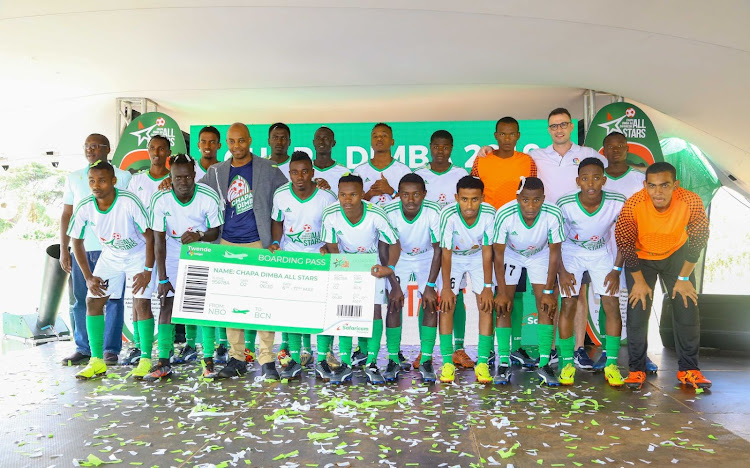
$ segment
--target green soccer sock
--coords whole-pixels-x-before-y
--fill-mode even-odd
[[[86,330],[88,334],[91,353],[91,356],[97,358],[103,358],[103,346],[104,336],[105,320],[104,315],[95,315],[97,316],[86,315]]]
[[[617,365],[618,358],[621,345],[621,336],[616,336],[606,335],[605,340],[605,349],[607,356],[606,365],[614,364]]]
[[[316,335],[317,357],[318,362],[326,361],[328,351],[332,345],[333,337],[329,335]]]
[[[434,351],[435,344],[437,335],[437,327],[433,327],[421,326],[421,353],[420,364],[432,359],[432,355]]]
[[[289,351],[292,359],[296,362],[300,363],[301,343],[302,338],[301,334],[295,333],[287,333],[287,337],[289,345]]]
[[[155,322],[154,318],[148,318],[150,319],[141,320],[135,323],[139,326],[141,349],[141,357],[147,359],[151,359],[153,346]]]
[[[171,338],[170,342],[172,345],[172,351],[174,350],[174,346],[176,338],[176,327],[174,326],[172,326],[171,331]]]
[[[196,348],[197,329],[197,325],[185,325],[186,345],[194,349]]]
[[[138,327],[134,321],[133,324],[133,345],[135,349],[140,349],[140,333]]]
[[[510,366],[510,345],[511,327],[497,327],[495,330],[498,346],[498,359],[501,365]]]
[[[421,343],[423,337],[422,332],[423,334],[423,328],[422,324],[424,323],[424,310],[421,300],[420,302],[418,312],[418,318],[419,330],[418,328],[420,343]]]
[[[282,332],[282,338],[279,350],[285,350],[289,351],[289,342],[288,333]]]
[[[553,339],[554,325],[550,324],[537,324],[537,328],[538,342],[540,357],[539,367],[543,367],[549,363]]]
[[[341,362],[350,366],[351,366],[352,362],[351,363],[352,343],[353,339],[349,336],[339,336],[339,347]]]
[[[454,311],[453,326],[453,333],[456,350],[464,348],[464,343],[466,323],[466,307],[465,307],[463,290],[460,289],[456,299],[456,303]]]
[[[487,364],[489,359],[490,354],[492,350],[494,340],[493,335],[485,335],[479,334],[478,347],[478,354],[477,365],[482,363]]]
[[[556,347],[558,351],[560,360],[559,367],[560,369],[564,368],[567,364],[574,364],[574,354],[575,340],[574,335],[566,339],[558,338]]]
[[[517,293],[514,295],[513,306],[513,310],[511,316],[511,350],[516,351],[522,347],[522,327],[524,315],[524,308],[523,293]]]
[[[402,326],[396,327],[387,327],[385,331],[386,337],[386,343],[389,359],[390,360],[398,364],[400,361],[398,356],[400,349],[402,334]]]
[[[158,355],[159,359],[169,359],[170,353],[174,349],[173,332],[176,327],[172,324],[157,324]]]
[[[312,338],[311,334],[303,334],[302,337],[303,343],[302,345],[305,350],[310,351],[312,350]]]
[[[202,326],[202,336],[203,358],[205,359],[209,358],[213,359],[215,348],[215,331],[214,327]]]
[[[359,337],[358,340],[357,346],[363,354],[364,352],[366,355],[369,349],[369,338]]]
[[[377,359],[379,354],[380,348],[382,342],[383,328],[383,319],[373,319],[373,333],[372,337],[368,340],[367,359],[367,364],[377,363]]]
[[[220,346],[224,346],[226,349],[228,346],[228,341],[227,337],[226,328],[222,327],[217,327],[215,329],[217,333],[217,341],[219,345]]]
[[[256,349],[255,342],[256,342],[257,330],[250,330],[246,329],[244,332],[244,336],[245,344],[246,348],[250,350],[251,352],[255,352],[255,347]]]
[[[442,358],[444,364],[449,363],[453,363],[453,350],[454,352],[453,343],[453,337],[452,333],[450,334],[440,334],[440,351]]]

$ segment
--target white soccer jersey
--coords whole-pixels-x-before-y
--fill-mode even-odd
[[[204,168],[201,164],[201,159],[197,159],[196,161],[195,159],[195,169],[196,175],[195,180],[196,182],[200,180],[207,172],[208,171],[208,167]]]
[[[115,189],[115,200],[108,210],[104,212],[100,211],[93,194],[85,198],[75,207],[69,226],[67,234],[72,238],[83,239],[87,230],[92,230],[101,241],[103,253],[122,259],[145,252],[146,242],[142,234],[150,227],[147,213],[142,203],[133,193],[126,190]]]
[[[283,222],[283,234],[280,244],[282,250],[301,252],[318,252],[324,244],[321,234],[322,226],[322,217],[324,209],[336,202],[336,196],[330,191],[316,188],[312,195],[302,201],[294,192],[290,182],[276,189],[274,196],[271,217],[276,221]]]
[[[335,164],[327,168],[323,169],[316,166],[313,167],[314,171],[314,179],[324,179],[330,185],[330,189],[334,194],[338,194],[338,183],[341,177],[345,174],[351,172],[349,169],[344,166],[337,164]]]
[[[619,177],[616,178],[610,175],[605,172],[605,176],[607,177],[607,181],[604,186],[604,189],[609,192],[616,192],[622,194],[626,199],[644,188],[643,183],[645,180],[645,174],[629,167],[627,171]]]
[[[493,243],[506,245],[506,248],[524,257],[530,257],[546,250],[549,244],[562,242],[564,238],[562,214],[557,206],[544,202],[534,223],[529,227],[524,220],[517,201],[513,200],[500,207],[495,218]]]
[[[291,180],[289,174],[291,157],[290,157],[283,163],[274,163],[287,179],[287,180]]]
[[[536,164],[538,176],[544,184],[545,190],[545,202],[554,205],[561,196],[577,190],[576,179],[580,162],[586,158],[593,157],[602,161],[605,167],[608,163],[606,158],[592,148],[573,144],[566,154],[561,156],[554,150],[552,145],[545,148],[539,148],[531,151],[530,155]]]
[[[388,221],[385,212],[379,207],[363,201],[364,211],[361,220],[353,225],[346,217],[339,203],[335,203],[324,210],[322,219],[323,229],[323,242],[330,243],[337,243],[341,253],[378,253],[378,242],[382,241],[389,244],[395,244],[398,239],[398,235]]]
[[[391,163],[383,170],[375,168],[370,160],[356,167],[353,172],[363,178],[363,189],[365,193],[369,190],[376,181],[382,177],[386,178],[390,186],[396,191],[398,190],[398,185],[402,177],[407,174],[412,172],[409,167],[393,158]],[[392,200],[392,194],[381,194],[383,195],[371,197],[370,202],[379,206],[382,206]]]
[[[426,199],[438,203],[441,209],[447,205],[455,202],[456,186],[458,181],[469,174],[466,169],[456,166],[450,166],[448,170],[440,173],[433,171],[429,164],[416,170],[415,173],[421,176],[425,181],[427,193]]]
[[[562,213],[565,237],[562,249],[571,253],[584,254],[606,248],[614,225],[625,202],[625,198],[621,193],[602,191],[602,201],[597,211],[589,214],[580,204],[580,192],[561,197],[557,203]]]
[[[163,180],[170,176],[168,174],[161,178],[157,179],[153,178],[147,170],[133,175],[128,186],[128,190],[136,195],[147,210],[150,209],[151,204],[151,200],[154,194],[159,191],[159,187]]]
[[[219,226],[224,223],[224,210],[215,191],[206,185],[196,183],[194,195],[191,200],[184,204],[178,200],[173,191],[160,191],[153,196],[150,211],[151,226],[153,230],[166,233],[167,258],[172,259],[179,259],[182,244],[181,237],[185,232],[207,231],[205,230]]]
[[[398,235],[401,247],[401,260],[416,260],[431,259],[433,255],[432,243],[439,242],[440,237],[439,226],[440,218],[439,205],[425,199],[419,212],[412,221],[408,221],[403,214],[401,200],[393,200],[383,208],[388,220]]]
[[[461,215],[458,203],[446,206],[441,212],[440,228],[441,236],[440,244],[442,248],[450,249],[454,255],[464,257],[481,256],[482,246],[492,245],[493,227],[495,211],[491,204],[482,202],[479,213],[473,225],[469,226]]]

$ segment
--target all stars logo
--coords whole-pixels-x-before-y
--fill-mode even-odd
[[[149,158],[147,148],[148,143],[154,136],[159,135],[163,136],[169,140],[173,154],[188,152],[181,131],[175,120],[165,114],[157,112],[150,112],[142,115],[132,121],[122,133],[122,137],[115,151],[112,161],[115,166],[125,170],[131,170],[136,171],[149,169]]]
[[[603,154],[603,142],[605,137],[611,133],[616,132],[623,134],[627,138],[628,148],[627,162],[633,165],[643,167],[659,161],[663,161],[663,156],[658,136],[652,123],[644,111],[633,104],[625,102],[616,102],[603,107],[596,115],[592,121],[589,131],[586,136],[585,145],[593,148]]]

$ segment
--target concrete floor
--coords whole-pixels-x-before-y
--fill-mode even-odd
[[[574,387],[551,389],[538,387],[531,372],[516,370],[513,384],[505,387],[476,385],[472,371],[461,371],[455,385],[423,385],[414,371],[404,374],[396,385],[370,387],[358,371],[352,384],[333,387],[316,380],[309,370],[300,381],[268,384],[254,381],[255,371],[243,378],[208,383],[198,380],[198,365],[179,366],[172,380],[151,384],[122,379],[129,369],[114,366],[106,378],[87,382],[76,381],[74,368],[61,368],[57,363],[75,347],[69,342],[48,344],[34,348],[5,342],[0,362],[3,384],[0,388],[0,467],[98,466],[99,461],[127,466],[355,466],[563,466],[567,467],[603,464],[613,466],[748,466],[750,432],[746,399],[750,376],[747,356],[704,352],[701,358],[705,374],[714,381],[714,389],[699,395],[676,384],[674,352],[654,349],[650,354],[661,369],[641,391],[609,388],[601,376],[579,371]],[[415,347],[404,347],[407,357],[417,355]]]

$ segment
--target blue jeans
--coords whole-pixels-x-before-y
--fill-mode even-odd
[[[87,285],[75,256],[71,258],[71,274],[73,290],[75,301],[71,308],[71,313],[74,323],[74,337],[77,351],[82,354],[90,356],[91,354],[86,324],[86,305]],[[105,326],[103,346],[104,353],[112,353],[118,356],[122,348],[122,332],[124,320],[124,298],[107,301],[105,311]],[[91,251],[86,253],[89,266],[92,273],[102,251]]]

